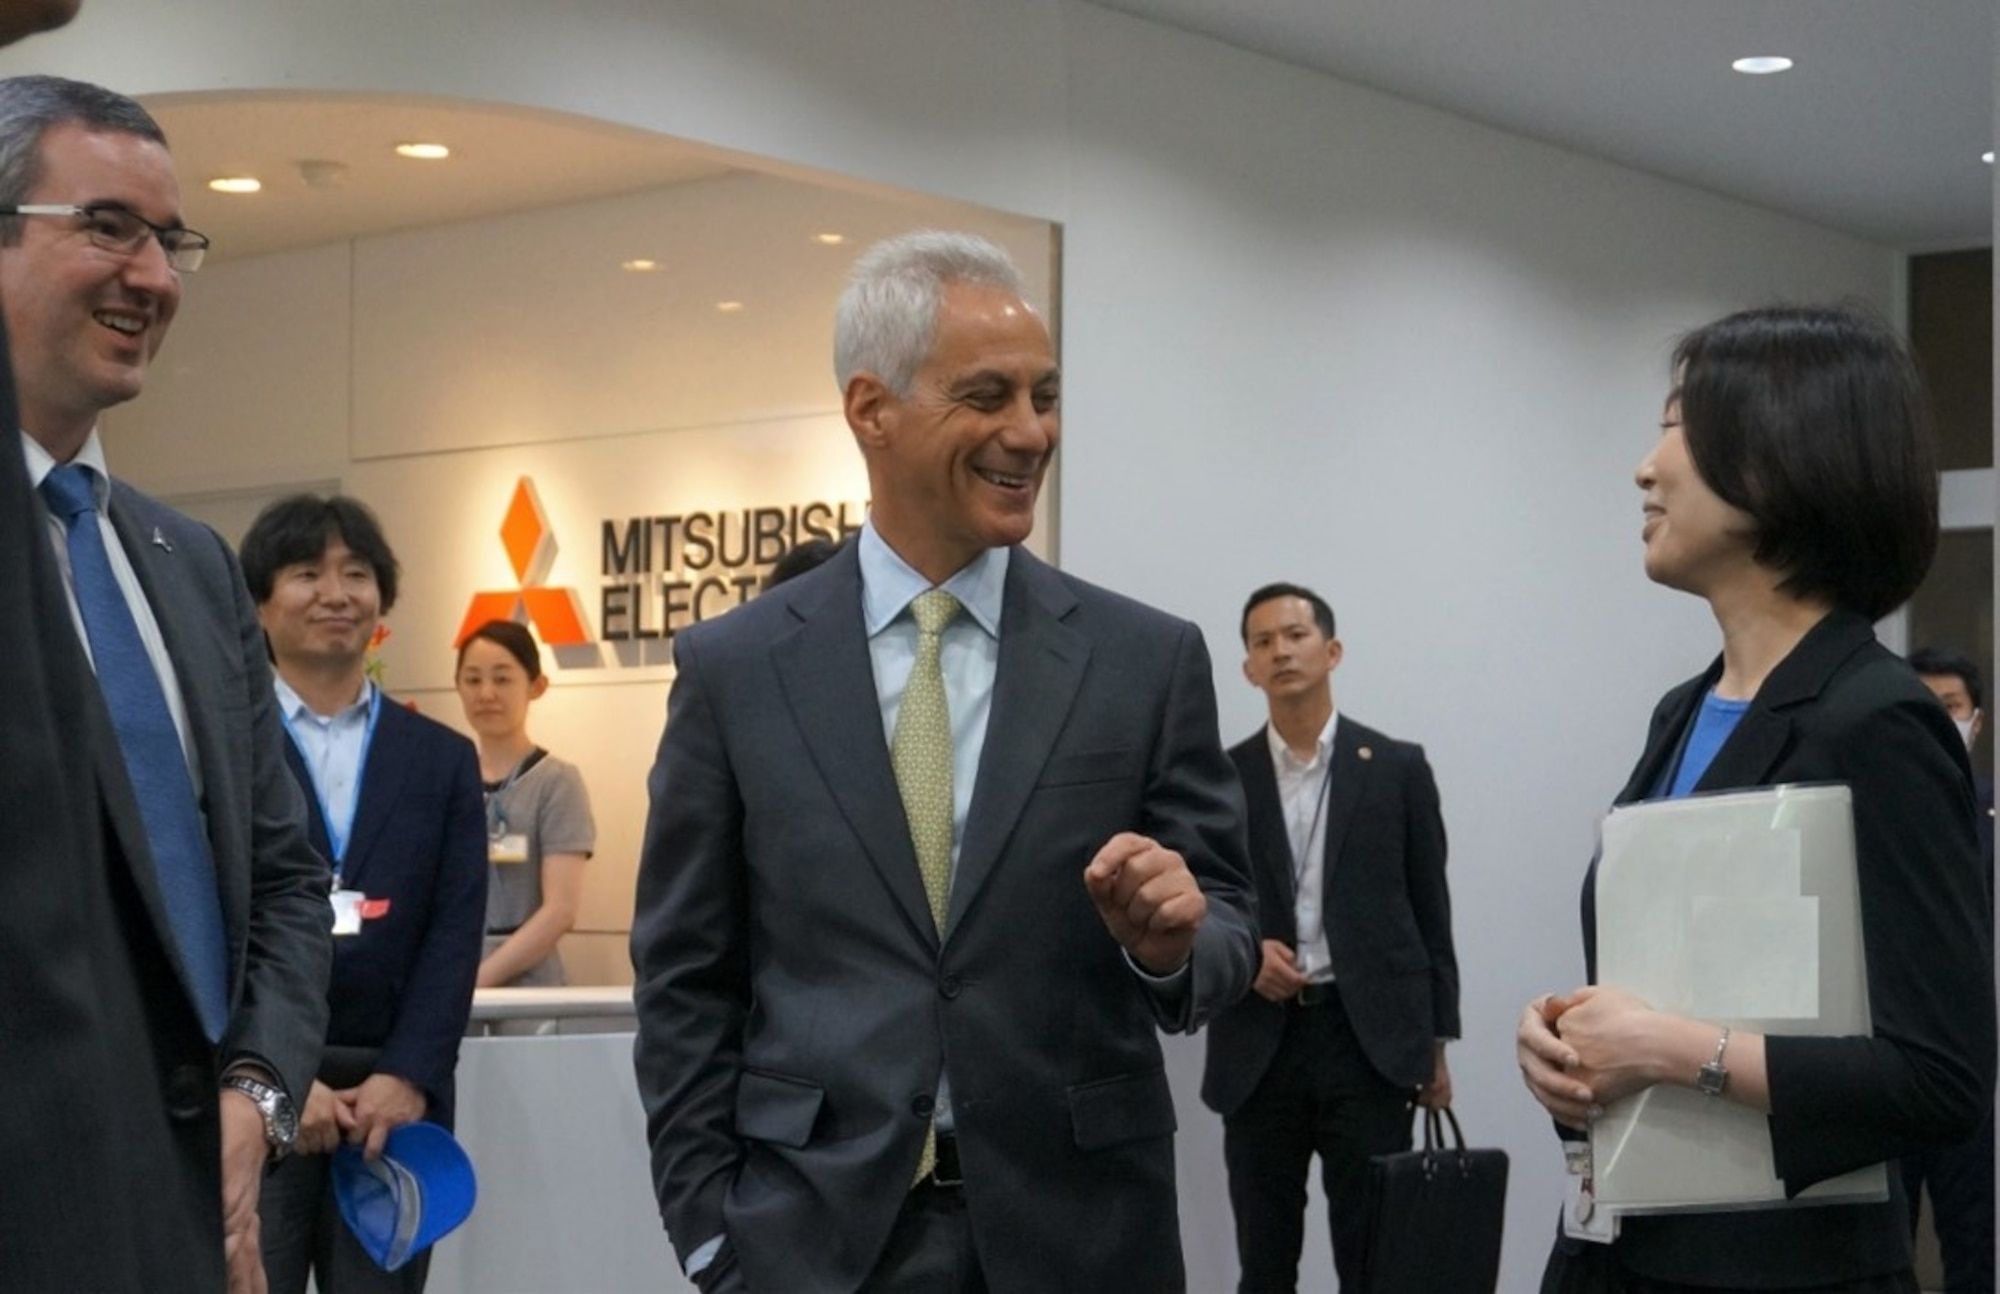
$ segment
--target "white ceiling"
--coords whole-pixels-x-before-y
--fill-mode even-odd
[[[1715,191],[1889,245],[1918,251],[1990,244],[1994,169],[1979,158],[1994,142],[1995,0],[1234,0],[1091,0],[1527,135]],[[415,98],[262,93],[160,96],[149,101],[173,141],[190,224],[214,237],[220,260],[534,207],[634,192],[729,174],[743,159],[641,131],[543,112]],[[394,157],[392,145],[418,136],[445,139],[456,151],[451,161],[433,165]],[[1792,72],[1753,78],[1729,70],[1734,57],[1779,52],[1797,60]],[[205,191],[207,178],[248,171],[266,183],[257,198],[229,198]],[[301,162],[340,162],[337,179],[315,186],[301,174]]]
[[[1898,247],[1920,250],[1990,244],[1994,170],[1979,159],[1994,144],[1995,0],[1092,0],[1103,7],[1139,15],[1456,113]],[[1734,58],[1767,54],[1791,56],[1796,68],[1775,76],[1749,77],[1730,70]]]
[[[650,133],[552,113],[431,99],[311,94],[160,95],[146,100],[174,149],[187,224],[211,236],[218,262],[530,208],[583,201],[718,177],[734,168],[716,153]],[[445,142],[454,151],[447,161],[406,160],[393,151],[400,142]],[[222,195],[205,188],[212,177],[254,175],[264,186],[256,195]]]

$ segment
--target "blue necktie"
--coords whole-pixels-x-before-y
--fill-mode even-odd
[[[215,868],[179,735],[156,672],[113,571],[103,539],[90,469],[67,464],[53,469],[39,486],[52,511],[65,522],[73,588],[87,633],[98,682],[108,708],[147,833],[170,926],[189,977],[202,1026],[210,1041],[220,1040],[227,1020],[227,953]]]

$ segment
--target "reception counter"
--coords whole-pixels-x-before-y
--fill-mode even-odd
[[[458,1135],[475,1163],[480,1194],[472,1217],[436,1248],[428,1287],[432,1294],[672,1294],[695,1288],[680,1273],[654,1204],[641,1106],[632,1067],[632,1010],[630,988],[570,987],[562,988],[481,990],[475,1000],[474,1021],[544,1021],[537,1036],[470,1037],[464,1042],[458,1072]]]

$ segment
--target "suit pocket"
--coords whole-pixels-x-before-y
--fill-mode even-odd
[[[1143,752],[1134,746],[1120,749],[1078,752],[1054,756],[1045,765],[1037,786],[1044,789],[1065,786],[1124,781],[1138,777],[1142,770]]]
[[[808,1143],[824,1099],[824,1090],[817,1085],[758,1071],[745,1071],[739,1080],[735,1114],[737,1130],[742,1137],[801,1149]]]
[[[1074,1141],[1081,1150],[1095,1150],[1123,1143],[1175,1134],[1177,1123],[1170,1087],[1163,1068],[1072,1086],[1068,1092]]]

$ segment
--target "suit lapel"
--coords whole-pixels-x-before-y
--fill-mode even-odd
[[[283,752],[292,776],[301,791],[307,806],[307,824],[310,843],[321,858],[330,860],[332,856],[329,832],[314,784],[297,745],[288,734],[283,743]]]
[[[410,743],[404,740],[405,724],[412,718],[391,698],[381,694],[380,715],[366,753],[345,856],[337,865],[343,888],[365,889],[357,880],[365,873],[372,849],[395,810],[396,803],[408,781],[408,768],[411,758]]]
[[[213,725],[220,703],[203,688],[207,678],[190,663],[200,657],[193,647],[205,637],[204,625],[194,612],[194,582],[168,542],[150,542],[158,532],[138,515],[142,499],[113,481],[110,520],[158,626],[180,690],[194,754],[204,774],[203,814],[209,818],[219,811],[208,782],[226,759],[222,735]],[[112,817],[143,904],[191,1002],[195,996],[159,889],[157,868],[109,715],[105,710],[101,744],[107,759],[100,772],[105,777]],[[220,844],[211,824],[208,833],[216,870],[227,938],[232,998],[246,932],[248,890],[239,902],[224,874]]]
[[[815,597],[800,594],[790,605],[799,622],[794,631],[775,640],[771,648],[773,665],[807,751],[834,800],[911,927],[925,939],[934,942],[933,923],[890,760],[862,615],[857,545],[849,543],[830,562],[833,578],[821,581]]]
[[[1279,902],[1276,910],[1259,913],[1267,935],[1294,944],[1297,901],[1294,864],[1288,838],[1281,828],[1284,816],[1268,741],[1268,725],[1253,738],[1255,750],[1236,762],[1244,794],[1254,866]]]
[[[1373,751],[1355,725],[1344,721],[1337,725],[1330,767],[1331,775],[1326,815],[1321,904],[1328,907],[1326,896],[1333,886],[1344,837],[1364,788],[1373,771]]]
[[[1074,596],[1048,567],[1018,548],[1010,554],[1004,594],[998,660],[987,730],[952,888],[947,933],[962,920],[990,876],[1069,715],[1091,654],[1091,642],[1062,621],[1077,605]]]

